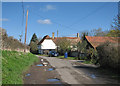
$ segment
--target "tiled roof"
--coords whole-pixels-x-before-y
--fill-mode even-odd
[[[90,36],[86,36],[86,38],[91,45],[95,48],[101,44],[102,43],[106,42],[110,42],[116,44],[120,43],[120,37],[96,37]]]
[[[42,40],[38,43],[38,45],[42,43],[45,39],[52,39],[48,36],[50,35],[45,35],[47,36],[44,36]]]
[[[65,38],[68,39],[78,39],[78,37],[56,37],[53,39],[58,39],[56,38],[61,39]]]
[[[54,39],[50,37],[47,35],[45,36],[44,36],[42,40],[38,43],[38,45],[42,43],[45,39],[52,39],[55,44],[57,43],[57,38],[59,40],[65,38],[66,38],[66,39],[71,41],[71,44],[75,44],[79,42],[80,41],[80,37],[54,37]]]
[[[51,39],[55,42],[53,43],[57,43],[57,38],[58,40],[66,38],[67,40],[71,41],[71,44],[75,44],[79,42],[80,41],[80,37],[56,37],[53,39]]]

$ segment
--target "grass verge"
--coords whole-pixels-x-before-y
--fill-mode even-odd
[[[59,56],[56,58],[63,59],[74,60],[78,60],[78,57],[70,57],[64,58],[64,56]],[[84,60],[83,63],[86,64],[94,64],[90,61]],[[83,60],[82,58],[81,60]]]
[[[88,64],[94,64],[90,61],[85,61],[87,60],[83,61],[83,63]]]
[[[26,54],[14,51],[2,51],[2,84],[23,84],[23,72],[25,72],[33,63],[38,61],[38,58],[34,55],[30,53],[24,53]]]
[[[77,57],[70,57],[64,58],[64,56],[59,56],[56,58],[62,59],[66,59],[73,60],[77,60]]]
[[[0,86],[2,85],[2,57],[1,48],[0,51]]]
[[[42,54],[38,54],[38,56],[47,56],[49,55]]]

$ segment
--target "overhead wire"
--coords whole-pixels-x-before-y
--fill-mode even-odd
[[[108,3],[106,3],[89,13],[90,13],[75,22],[77,21],[70,25],[68,27],[67,25],[61,24],[55,21],[51,21],[56,24],[66,28],[65,28],[73,31],[74,30],[75,32],[80,32],[81,31],[75,28],[72,28],[72,26],[77,24],[83,20],[84,20],[90,16],[102,9],[106,6],[106,4],[108,4]],[[37,15],[43,18],[47,18],[45,16],[40,15],[41,14],[35,13]],[[34,13],[34,12],[33,12]]]
[[[22,17],[21,28],[25,28],[24,27],[24,16],[25,18],[24,6],[23,0],[21,2],[22,13]],[[21,34],[19,36],[21,40],[22,43],[23,32],[23,29],[22,29]]]
[[[85,16],[79,19],[69,26],[70,27],[71,27],[86,19],[97,12],[104,8],[108,3],[106,1],[106,3],[96,9],[89,13]]]
[[[25,15],[24,9],[24,5],[23,0],[22,1],[22,27],[24,24],[24,16],[25,18],[24,13]]]
[[[72,26],[73,26],[84,20],[90,16],[104,8],[106,5],[107,4],[109,3],[106,3],[96,9],[89,13],[85,16],[78,20],[72,24],[68,26],[57,22],[53,20],[52,22],[58,25],[67,29],[72,30],[70,31],[80,32],[80,28],[76,29],[77,28],[72,28]],[[33,11],[31,12],[38,16],[42,18],[48,18],[46,17],[41,15],[36,12]],[[24,19],[24,7],[23,0],[22,0],[22,4],[23,14],[23,21]],[[24,24],[24,21],[23,22]],[[78,31],[78,29],[79,29],[79,30]]]
[[[78,33],[79,30],[74,28],[68,27],[67,25],[61,24],[55,21],[51,21],[54,23],[58,25],[66,28],[73,31],[73,28],[75,32],[75,29]],[[48,18],[46,17],[34,12],[31,13],[35,13],[34,14],[41,17],[42,18]]]

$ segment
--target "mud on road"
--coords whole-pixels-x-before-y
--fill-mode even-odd
[[[29,70],[24,73],[24,80],[23,78],[24,84],[60,84],[58,85],[62,84],[62,86],[71,86],[67,84],[61,80],[61,77],[57,72],[54,67],[51,66],[49,62],[45,59],[43,59],[39,57],[39,62],[38,63],[34,63],[34,65],[32,65],[29,69]]]

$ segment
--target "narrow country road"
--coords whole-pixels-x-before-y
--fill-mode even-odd
[[[55,57],[51,57],[39,56],[44,59],[45,59],[50,63],[52,67],[54,67],[57,72],[58,72],[61,77],[62,81],[63,81],[69,84],[116,84],[119,82],[116,80],[110,79],[107,75],[103,74],[103,75],[98,73],[96,70],[97,67],[94,65],[86,65],[79,62],[79,60],[73,60],[59,59]],[[78,65],[76,64],[77,62],[81,64]]]

